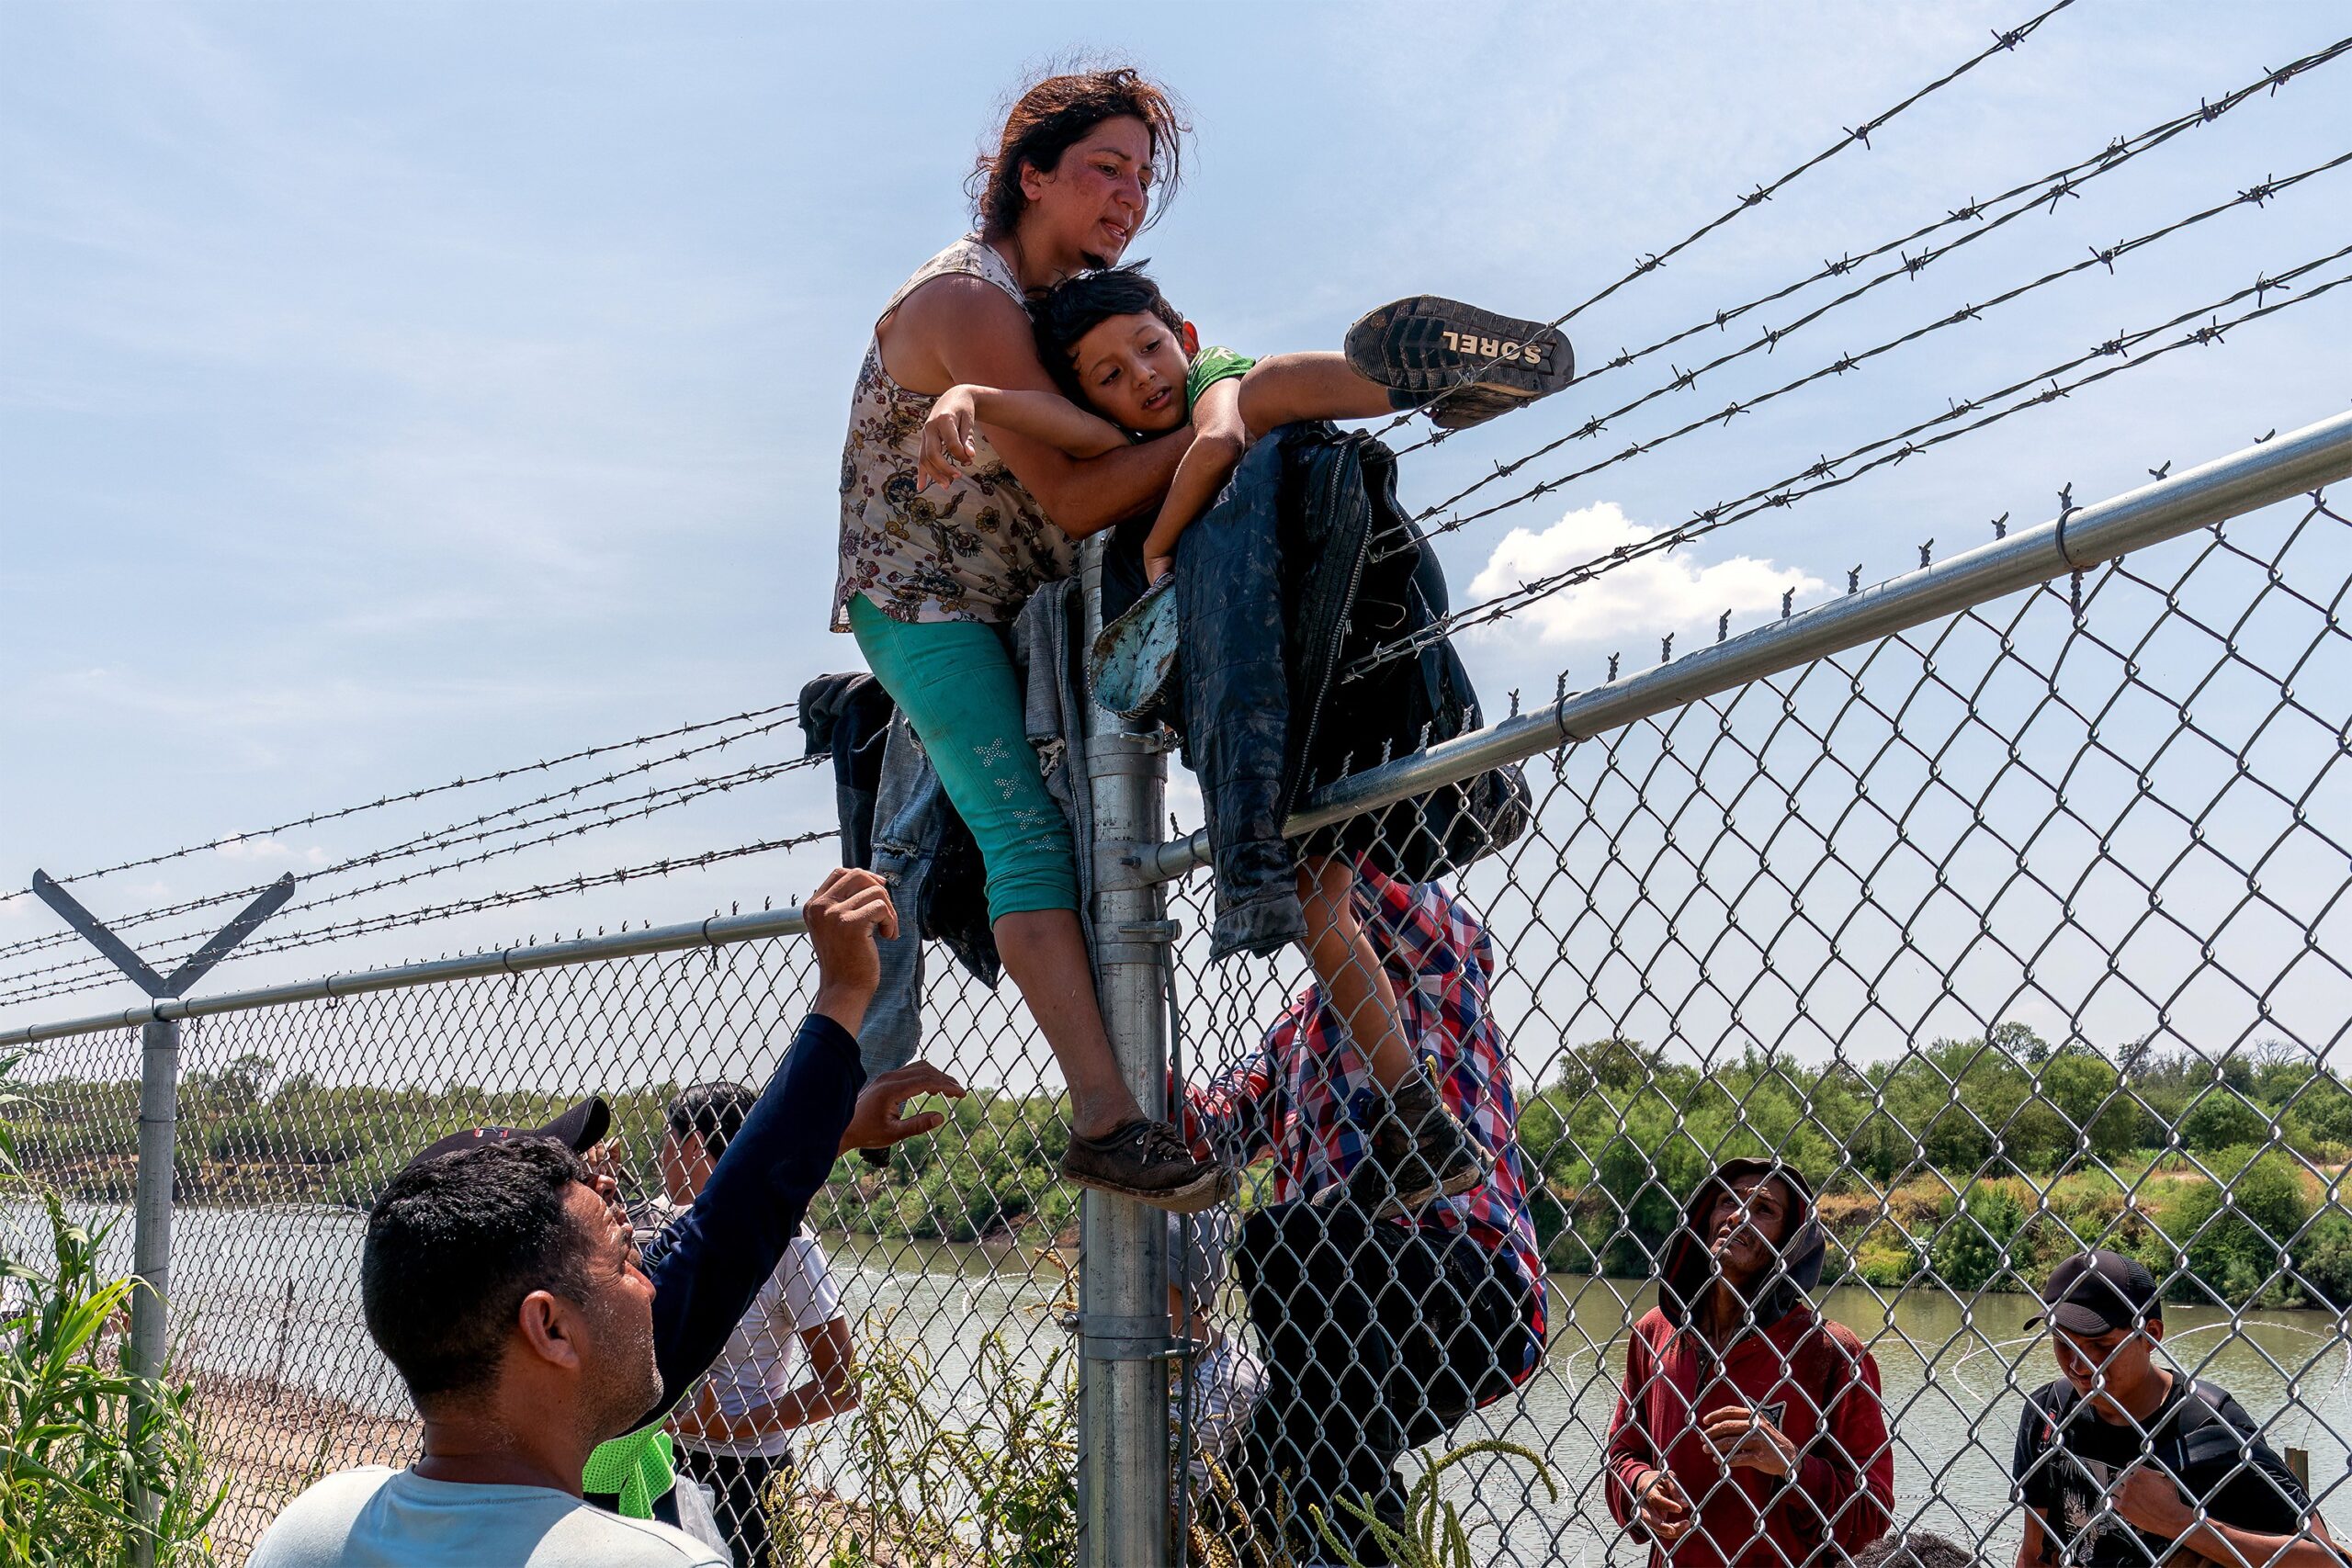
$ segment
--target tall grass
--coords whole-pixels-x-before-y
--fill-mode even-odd
[[[821,1493],[797,1492],[776,1498],[775,1532],[786,1568],[1057,1568],[1076,1558],[1078,1523],[1075,1361],[1067,1346],[1057,1346],[1034,1367],[1026,1367],[1000,1329],[981,1340],[966,1386],[978,1391],[978,1408],[967,1416],[944,1394],[932,1356],[919,1338],[899,1334],[888,1312],[868,1315],[859,1336],[859,1403],[852,1420],[851,1444],[863,1482],[864,1499],[854,1503]],[[1065,1262],[1048,1249],[1039,1257],[1064,1269],[1059,1299],[1030,1303],[1037,1311],[1074,1304]]]

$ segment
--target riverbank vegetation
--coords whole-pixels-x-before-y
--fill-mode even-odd
[[[1891,1290],[1930,1276],[1959,1291],[2021,1288],[2064,1255],[2096,1241],[2141,1256],[2187,1300],[2352,1306],[2352,1216],[2335,1185],[2352,1151],[2352,1086],[2294,1048],[2262,1044],[2211,1061],[2188,1050],[2102,1052],[2077,1042],[2053,1046],[2020,1025],[2003,1025],[1986,1038],[1942,1040],[1881,1063],[1808,1065],[1758,1051],[1708,1068],[1635,1041],[1604,1040],[1563,1052],[1521,1107],[1520,1137],[1548,1264],[1556,1270],[1648,1276],[1691,1186],[1721,1157],[1778,1150],[1815,1184],[1832,1240],[1827,1275]],[[250,1055],[185,1084],[177,1179],[184,1202],[364,1204],[421,1143],[464,1125],[537,1125],[563,1108],[561,1096],[326,1086]],[[1075,1224],[1077,1195],[1057,1174],[1068,1136],[1056,1099],[978,1091],[948,1107],[949,1126],[896,1150],[882,1168],[845,1161],[812,1218],[821,1226],[896,1237],[968,1241],[1012,1234],[1051,1238]],[[73,1196],[121,1201],[130,1195],[135,1083],[44,1084],[49,1112],[27,1138],[27,1161]],[[671,1084],[608,1094],[629,1164],[649,1177]]]
[[[7,1568],[84,1568],[89,1564],[128,1562],[142,1535],[162,1568],[198,1568],[213,1561],[207,1536],[221,1492],[207,1479],[187,1385],[141,1374],[122,1362],[120,1331],[139,1281],[108,1276],[97,1265],[103,1237],[72,1220],[57,1192],[27,1176],[18,1165],[12,1115],[38,1109],[37,1101],[17,1095],[9,1078],[17,1059],[0,1059],[0,1196],[31,1224],[0,1230],[0,1564]]]

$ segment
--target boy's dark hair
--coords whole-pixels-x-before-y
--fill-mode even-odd
[[[483,1145],[433,1158],[404,1169],[387,1185],[369,1213],[361,1262],[362,1309],[371,1337],[401,1376],[417,1405],[481,1389],[496,1375],[521,1301],[533,1291],[547,1290],[579,1302],[588,1293],[583,1258],[590,1239],[565,1206],[570,1189],[589,1177],[577,1154],[552,1140],[527,1138]]]
[[[1032,299],[1029,307],[1041,356],[1049,370],[1068,389],[1076,387],[1072,358],[1080,339],[1101,321],[1118,316],[1148,313],[1181,333],[1184,319],[1143,269],[1147,262],[1138,263],[1075,274]]]
[[[752,1089],[742,1084],[724,1079],[691,1086],[673,1098],[666,1110],[666,1124],[670,1133],[684,1142],[690,1136],[697,1137],[711,1158],[721,1156],[745,1122],[757,1098]]]
[[[967,185],[984,239],[998,240],[1012,232],[1027,202],[1019,179],[1024,164],[1051,173],[1070,146],[1102,121],[1122,117],[1139,118],[1149,129],[1156,180],[1145,226],[1155,220],[1180,184],[1182,144],[1191,129],[1175,99],[1165,88],[1129,67],[1114,67],[1046,75],[1023,90],[1009,107],[996,150],[980,153]]]

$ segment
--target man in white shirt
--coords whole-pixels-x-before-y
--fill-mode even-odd
[[[562,1138],[484,1128],[457,1149],[419,1159],[391,1179],[371,1211],[362,1257],[362,1300],[370,1335],[401,1376],[424,1423],[423,1456],[406,1471],[368,1467],[327,1477],[290,1503],[258,1544],[248,1568],[729,1568],[726,1557],[672,1527],[597,1508],[582,1497],[582,1468],[597,1445],[636,1429],[664,1394],[655,1351],[654,1283],[641,1267],[631,1227],[609,1179],[594,1179]],[[850,1129],[860,1072],[853,1039],[878,980],[873,934],[896,931],[887,887],[869,872],[832,873],[806,907],[820,976],[814,1014],[840,1037],[837,1050],[815,1052],[786,1089],[808,1102],[825,1164],[842,1142],[890,1142],[907,1123],[865,1139]],[[855,1115],[892,1122],[894,1106],[858,1104]]]
[[[695,1396],[673,1419],[684,1472],[711,1487],[718,1521],[729,1540],[737,1568],[770,1568],[769,1489],[794,1466],[793,1438],[797,1429],[855,1407],[857,1398],[850,1329],[820,1242],[803,1228],[731,1336]],[[692,1205],[751,1111],[756,1097],[749,1086],[722,1080],[691,1086],[673,1098],[668,1108],[659,1166],[668,1202],[679,1210]],[[808,1372],[798,1376],[795,1365],[805,1359]]]

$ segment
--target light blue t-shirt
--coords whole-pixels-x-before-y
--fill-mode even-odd
[[[461,1564],[498,1565],[502,1568],[729,1568],[729,1558],[660,1522],[621,1517],[553,1488],[510,1484],[473,1484],[439,1481],[371,1465],[327,1476],[292,1501],[262,1537],[247,1568],[450,1568]]]

